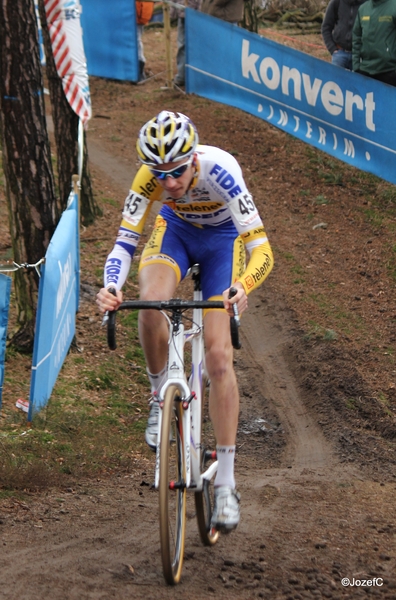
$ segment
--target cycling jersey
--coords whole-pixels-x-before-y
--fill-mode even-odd
[[[204,232],[210,228],[213,238],[213,227],[217,231],[235,229],[235,239],[239,235],[250,256],[249,263],[237,279],[248,293],[262,283],[273,267],[273,255],[260,217],[251,195],[247,189],[240,166],[232,155],[216,147],[200,145],[196,149],[197,162],[196,171],[189,189],[182,198],[175,200],[163,188],[146,165],[142,166],[137,173],[125,202],[121,224],[115,245],[107,260],[105,267],[105,287],[112,286],[121,289],[126,279],[132,258],[148,215],[154,202],[159,200],[164,205],[159,214],[165,218],[170,215],[170,210],[187,227],[200,228],[202,237],[209,236]],[[163,262],[165,257],[159,256],[156,262]],[[153,263],[153,255],[149,264]]]

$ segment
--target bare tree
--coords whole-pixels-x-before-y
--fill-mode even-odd
[[[72,175],[78,173],[78,159],[79,155],[78,144],[79,116],[72,109],[67,99],[62,86],[62,81],[58,74],[53,55],[51,42],[47,24],[44,0],[39,0],[39,12],[42,29],[43,39],[46,58],[46,72],[51,101],[58,166],[58,180],[61,205],[65,209],[71,188]],[[83,167],[80,185],[80,211],[82,222],[87,225],[93,222],[100,211],[94,200],[90,177],[88,161],[88,153],[86,141],[86,135],[84,135],[83,160]]]
[[[36,262],[44,256],[58,219],[58,214],[49,143],[46,126],[42,76],[38,45],[38,31],[33,0],[0,0],[0,129],[2,141],[3,161],[14,260],[19,263]],[[37,275],[34,270],[30,272],[17,271],[15,275],[15,291],[17,306],[17,325],[12,341],[20,350],[31,351],[33,342],[38,283]]]
[[[259,18],[258,14],[260,11],[259,0],[244,0],[244,11],[243,18],[241,23],[242,27],[252,32],[257,33],[258,31]]]

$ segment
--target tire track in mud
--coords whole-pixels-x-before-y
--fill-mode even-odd
[[[285,357],[285,348],[291,342],[287,311],[284,307],[279,307],[279,299],[271,290],[269,281],[263,284],[268,307],[264,315],[261,311],[258,328],[257,308],[249,309],[245,314],[243,320],[243,351],[246,355],[243,360],[254,365],[262,374],[261,382],[264,396],[273,406],[285,431],[287,444],[284,459],[284,463],[295,470],[306,469],[322,470],[333,465],[334,461],[333,453],[320,428],[309,414],[300,395],[298,384],[290,370]]]
[[[278,450],[279,459],[277,466],[266,465],[266,449],[264,445],[262,455],[253,449],[254,441],[250,441],[250,450],[255,455],[254,472],[250,466],[245,474],[245,463],[248,464],[249,458],[243,458],[241,467],[236,472],[242,496],[242,516],[240,529],[247,532],[253,530],[259,518],[262,540],[276,547],[280,555],[288,553],[287,547],[278,547],[280,532],[284,532],[285,537],[303,536],[306,532],[307,519],[291,513],[290,507],[299,504],[294,498],[316,493],[329,480],[345,476],[342,470],[334,472],[337,461],[319,426],[309,413],[301,396],[297,382],[288,364],[288,348],[292,341],[293,323],[292,316],[283,302],[272,289],[268,279],[250,302],[251,306],[242,319],[242,341],[240,373],[244,374],[242,387],[250,384],[261,393],[253,394],[253,399],[241,397],[241,416],[243,421],[246,412],[255,418],[259,415],[265,415],[269,408],[276,413],[286,444]],[[237,445],[243,437],[239,431]],[[290,533],[291,518],[294,532]]]

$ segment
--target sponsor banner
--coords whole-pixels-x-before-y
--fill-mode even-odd
[[[75,334],[75,318],[78,307],[79,285],[78,196],[73,192],[70,196],[68,208],[64,211],[49,245],[41,272],[32,365],[28,420],[32,420],[33,416],[47,404],[58,375]]]
[[[86,61],[85,57],[80,19],[81,6],[79,0],[44,0],[47,22],[51,40],[52,49],[57,71],[61,79],[64,92],[71,107],[84,124],[90,119],[92,114]]]
[[[11,278],[0,273],[0,408],[2,403],[2,394],[4,378],[4,365],[5,359],[6,341],[9,309],[11,288]]]
[[[396,97],[396,88],[341,68],[261,37],[244,29],[190,9],[186,9],[186,90],[219,102],[236,107],[256,116],[343,161],[396,184],[396,137],[392,110]]]
[[[131,81],[138,81],[139,76],[138,63],[137,36],[135,0],[117,0],[116,7],[107,0],[81,0],[82,10],[81,21],[84,34],[84,44],[86,55],[89,75],[113,79]]]

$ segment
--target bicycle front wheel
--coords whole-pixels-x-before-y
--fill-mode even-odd
[[[186,467],[183,449],[184,432],[183,427],[183,411],[177,386],[170,386],[165,394],[162,418],[160,454],[159,488],[161,553],[164,576],[167,582],[172,585],[179,582],[181,575],[184,551],[186,515]]]

